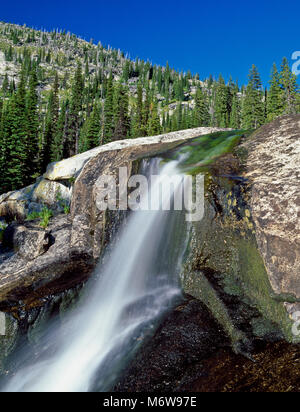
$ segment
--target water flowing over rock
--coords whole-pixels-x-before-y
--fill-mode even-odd
[[[117,173],[118,167],[123,166],[127,167],[129,178],[134,167],[134,162],[145,157],[153,156],[171,149],[199,135],[210,133],[224,129],[214,128],[197,128],[158,136],[113,142],[54,164],[50,164],[43,178],[38,180],[36,184],[24,189],[0,196],[0,212],[2,216],[16,215],[23,220],[34,205],[46,205],[55,209],[61,210],[60,204],[71,202],[71,216],[57,216],[53,219],[47,229],[52,239],[50,246],[44,254],[29,262],[19,254],[13,256],[9,253],[3,256],[4,261],[0,266],[0,307],[11,306],[33,294],[38,303],[39,299],[55,292],[55,281],[57,281],[57,290],[60,291],[62,287],[73,286],[77,282],[83,282],[91,272],[108,237],[107,230],[109,230],[108,214],[97,209],[95,197],[98,190],[97,183],[100,176],[106,174]],[[34,236],[36,232],[30,228],[28,223],[23,223],[29,233]],[[38,250],[43,250],[45,241],[41,239]],[[70,178],[73,186],[72,190],[68,187]],[[69,276],[73,272],[72,280]]]
[[[247,336],[254,334],[261,337],[274,336],[275,330],[280,331],[289,341],[298,341],[299,337],[292,333],[293,313],[299,310],[300,266],[299,194],[300,190],[299,170],[300,164],[300,115],[283,117],[263,127],[249,137],[241,141],[231,154],[222,156],[213,166],[207,184],[204,220],[193,225],[191,237],[191,250],[183,276],[183,285],[186,292],[204,301],[219,320],[237,347],[247,345]]]
[[[132,376],[136,379],[138,362],[150,362],[152,349],[156,363],[161,363],[161,355],[149,344],[138,357],[116,388],[132,390],[153,387],[166,390],[160,379],[170,372],[171,389],[188,390],[188,371],[197,375],[197,380],[193,382],[194,388],[205,387],[203,376],[196,373],[196,366],[189,362],[189,356],[209,368],[210,359],[214,358],[223,365],[245,365],[235,354],[242,354],[251,359],[253,352],[259,358],[265,356],[257,348],[258,342],[299,342],[299,336],[292,332],[293,314],[300,309],[299,253],[300,249],[299,219],[300,215],[299,191],[300,143],[300,115],[282,117],[263,127],[249,136],[245,135],[238,143],[234,140],[229,153],[213,152],[208,165],[206,157],[194,162],[191,174],[200,168],[205,174],[205,211],[203,220],[190,224],[188,249],[185,255],[181,278],[183,291],[197,300],[193,300],[181,309],[183,314],[192,313],[194,318],[199,319],[197,310],[211,314],[207,322],[202,323],[194,333],[189,333],[194,327],[194,320],[179,332],[178,352],[165,355],[166,367],[158,372],[148,368],[154,379],[149,383],[143,374],[143,387],[135,380],[135,386],[128,383]],[[100,176],[113,175],[118,180],[118,168],[125,167],[129,178],[138,171],[142,159],[159,155],[171,157],[181,144],[189,145],[192,154],[198,144],[195,137],[221,130],[214,128],[200,128],[153,137],[114,142],[58,163],[50,164],[45,174],[33,186],[0,196],[0,216],[20,216],[21,223],[13,223],[5,230],[0,263],[0,309],[14,315],[15,319],[29,319],[33,313],[44,313],[45,304],[86,281],[91,274],[102,252],[109,243],[127,212],[98,210],[96,199],[102,188]],[[28,211],[37,209],[44,204],[52,205],[56,212],[45,231],[37,222],[23,221]],[[62,200],[70,206],[70,214],[63,215],[59,204]],[[15,336],[13,332],[11,340],[4,349],[14,348]],[[185,345],[189,354],[183,363],[181,358]],[[292,358],[295,351],[293,345],[287,347]],[[176,382],[174,370],[180,372],[180,382]],[[167,332],[175,342],[177,332]],[[232,385],[243,385],[231,376]],[[176,325],[175,312],[169,320]],[[201,347],[199,335],[206,339]],[[249,363],[244,367],[254,374]],[[276,347],[285,348],[284,344],[276,343]],[[210,346],[218,352],[212,355]],[[160,343],[160,334],[154,337]],[[194,355],[198,347],[202,352]],[[158,333],[166,334],[162,328]],[[270,345],[265,349],[270,352]]]

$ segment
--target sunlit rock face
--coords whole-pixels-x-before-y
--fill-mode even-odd
[[[252,184],[251,199],[251,210],[256,229],[256,239],[265,263],[268,275],[274,292],[284,301],[284,296],[288,301],[287,306],[290,313],[300,308],[292,299],[300,301],[300,115],[283,117],[261,128],[245,146],[249,154],[247,161],[247,171],[246,175]]]

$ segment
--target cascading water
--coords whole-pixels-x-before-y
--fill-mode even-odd
[[[27,366],[19,369],[3,390],[8,391],[78,391],[105,390],[109,389],[143,337],[154,328],[155,322],[171,305],[175,297],[181,295],[178,283],[178,271],[183,248],[181,225],[184,221],[182,212],[157,210],[158,211],[138,211],[131,214],[128,224],[121,230],[105,264],[97,269],[93,278],[85,287],[84,295],[75,310],[70,311],[66,321],[59,328],[56,322],[50,327],[43,348],[47,355]],[[180,179],[173,188],[173,193],[160,193],[157,189],[165,175],[179,174],[176,161],[171,161],[163,167],[158,178],[149,190],[149,194],[156,202],[163,204],[165,196],[173,196],[183,183]],[[159,162],[157,158],[148,162],[148,174],[156,174]],[[181,232],[179,236],[176,235],[176,230]]]

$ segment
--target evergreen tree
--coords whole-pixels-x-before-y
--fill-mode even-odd
[[[94,107],[89,118],[86,121],[82,129],[80,142],[79,151],[82,152],[92,149],[100,144],[101,136],[101,107],[99,102],[95,102]]]
[[[242,111],[242,124],[243,128],[248,129],[256,129],[264,123],[264,108],[263,101],[262,86],[259,74],[257,69],[255,65],[253,65],[250,71],[249,76],[249,81],[246,90],[243,102]]]
[[[291,70],[287,58],[283,58],[280,75],[280,81],[283,93],[281,94],[282,100],[282,110],[284,114],[292,114],[296,113],[297,109],[297,94],[298,88],[297,83],[296,76]]]
[[[74,155],[78,153],[79,137],[79,129],[81,125],[81,116],[82,107],[84,84],[82,73],[82,68],[80,63],[78,63],[77,66],[73,83],[72,88],[72,92],[71,96],[70,107],[68,115],[68,122],[67,133],[65,137],[64,148],[64,157],[69,157]]]
[[[114,130],[114,91],[112,74],[111,73],[108,80],[107,87],[106,96],[104,106],[104,116],[103,137],[103,143],[107,143],[111,141],[112,139],[113,134]]]
[[[216,90],[215,111],[215,115],[216,125],[220,127],[227,127],[228,125],[228,97],[227,88],[225,84],[225,82],[222,76],[220,74]]]
[[[40,164],[42,173],[53,158],[53,150],[56,151],[56,149],[54,146],[55,137],[57,132],[57,125],[59,114],[59,101],[58,92],[59,88],[58,75],[56,74],[53,86],[49,96],[45,121],[44,135],[42,145]]]
[[[230,122],[229,124],[230,128],[236,129],[240,129],[241,125],[241,112],[240,99],[237,94],[236,92],[233,96],[231,112],[230,118]]]
[[[151,136],[160,134],[162,129],[161,128],[160,118],[158,114],[157,107],[157,103],[156,105],[153,101],[150,105],[150,113],[148,121],[148,135]]]
[[[62,159],[63,157],[63,143],[65,140],[67,122],[66,120],[66,116],[68,109],[69,104],[68,101],[62,103],[62,106],[58,117],[57,126],[55,132],[55,133],[51,146],[51,161],[58,161]]]
[[[5,175],[6,184],[11,191],[22,187],[27,179],[24,172],[25,171],[26,157],[26,145],[28,124],[26,114],[26,103],[25,80],[24,72],[22,71],[19,85],[17,90],[11,98],[7,115],[8,128],[6,138],[6,154],[5,162],[7,169]]]
[[[192,123],[193,127],[209,126],[209,111],[206,97],[204,93],[203,92],[201,87],[198,87],[196,91],[195,100],[195,107],[193,113],[193,121]]]
[[[36,178],[39,174],[39,140],[38,136],[39,128],[38,103],[37,84],[37,80],[36,69],[34,66],[30,74],[29,83],[29,89],[26,98],[26,105],[27,127],[27,138],[25,144],[26,161],[24,173],[25,177],[26,183],[27,184],[31,183],[32,178]]]
[[[273,65],[270,83],[270,87],[268,95],[267,104],[267,119],[268,121],[272,121],[276,117],[281,115],[283,111],[282,105],[283,101],[282,94],[282,90],[280,82],[280,77],[277,68],[276,64],[274,63]]]
[[[121,86],[119,90],[117,105],[117,109],[115,117],[115,127],[113,135],[113,140],[119,140],[123,139],[127,137],[130,129],[130,120],[128,112],[129,108],[128,92],[125,87]]]
[[[143,114],[143,89],[141,83],[139,82],[137,86],[137,94],[136,109],[135,108],[136,114],[137,115],[133,116],[133,126],[134,124],[133,131],[133,137],[138,137],[142,136],[142,132]]]

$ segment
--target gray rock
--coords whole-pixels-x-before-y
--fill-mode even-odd
[[[300,168],[300,115],[283,117],[261,128],[245,146],[249,154],[247,162],[247,172],[246,176],[250,179],[252,187],[251,206],[252,214],[256,229],[256,238],[265,263],[269,279],[275,293],[279,295],[291,295],[296,299],[300,299]]]
[[[55,208],[62,209],[62,205],[70,205],[72,189],[58,182],[52,181],[45,179],[41,179],[39,183],[35,186],[31,198],[32,202],[43,204],[55,209]]]
[[[22,225],[17,225],[13,224],[8,227],[5,231],[4,236],[6,242],[10,244],[18,255],[23,258],[30,261],[45,253],[49,247],[50,243],[50,239],[49,232],[44,230],[41,228],[28,228]]]
[[[166,147],[165,143],[172,143],[176,146],[186,140],[191,139],[199,135],[206,134],[225,129],[200,127],[193,129],[179,131],[157,136],[123,140],[110,143],[90,150],[59,162],[55,162],[48,165],[46,173],[44,174],[44,178],[46,179],[55,181],[64,180],[75,178],[79,175],[86,163],[93,158],[101,154],[121,150],[128,148],[133,150],[143,146],[146,153],[148,146],[151,154],[151,147],[155,148],[155,145],[159,145],[161,152]]]

